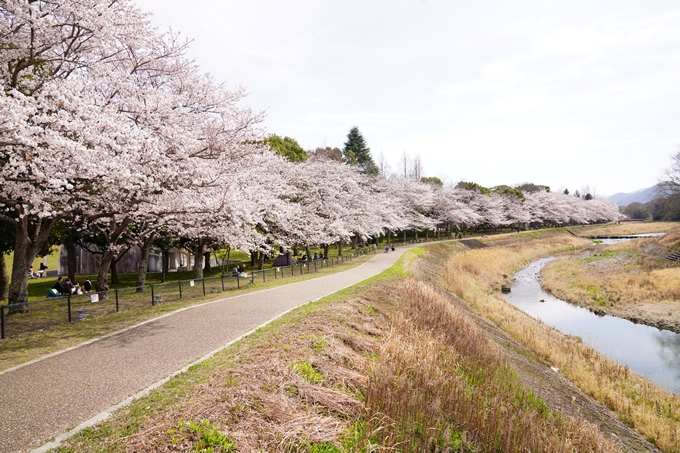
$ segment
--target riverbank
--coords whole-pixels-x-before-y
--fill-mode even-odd
[[[665,390],[660,388],[622,366],[600,355],[577,338],[564,335],[527,315],[508,303],[501,297],[500,288],[516,270],[536,259],[588,246],[588,242],[574,236],[540,239],[505,246],[473,250],[452,256],[446,266],[444,277],[451,290],[485,318],[490,320],[529,351],[602,405],[604,412],[608,409],[614,412],[614,417],[637,430],[648,440],[665,451],[674,452],[680,451],[680,398]],[[553,393],[560,393],[564,387],[548,387],[546,400],[550,401]],[[609,433],[608,422],[603,419],[601,427]],[[579,403],[579,411],[587,405]],[[635,451],[654,451],[643,448]],[[632,451],[622,447],[621,451]]]
[[[661,329],[680,333],[680,263],[667,260],[668,251],[680,248],[680,227],[676,225],[664,238],[640,239],[609,245],[602,245],[568,257],[561,258],[547,265],[542,272],[542,288],[556,297],[600,314],[607,314]]]

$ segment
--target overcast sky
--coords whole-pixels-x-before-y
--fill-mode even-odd
[[[246,104],[268,113],[264,126],[268,132],[295,138],[306,150],[325,145],[342,148],[350,127],[358,125],[376,161],[382,151],[394,170],[404,152],[421,157],[426,175],[437,176],[454,182],[462,179],[489,186],[530,182],[573,191],[589,184],[601,195],[632,191],[654,185],[680,143],[680,1],[530,1],[332,0],[245,0],[136,0],[141,8],[154,13],[153,21],[161,28],[170,27],[195,40],[190,52],[204,69],[229,85],[243,85],[250,91]]]

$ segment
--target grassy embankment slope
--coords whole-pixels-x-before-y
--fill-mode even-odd
[[[667,231],[667,235],[661,238],[639,239],[611,245],[604,245],[552,262],[545,267],[542,273],[542,285],[545,290],[566,301],[595,310],[600,310],[612,315],[680,333],[680,263],[666,260],[666,256],[672,251],[680,251],[680,224],[676,223],[629,224],[607,229],[606,234],[631,234],[623,231],[635,226],[635,232]],[[599,230],[593,230],[590,234],[600,234]]]
[[[526,241],[527,235],[517,235],[517,245],[469,251],[459,244],[437,244],[407,255],[401,266],[354,288],[306,306],[273,323],[117,413],[113,418],[72,438],[60,451],[300,451],[319,452],[374,451],[383,447],[397,451],[564,452],[655,451],[655,447],[636,436],[630,425],[634,424],[667,452],[678,451],[679,402],[578,343],[540,324],[502,301],[496,292],[505,272],[511,272],[535,257],[584,245],[572,236],[548,234],[542,239]],[[606,401],[629,425],[618,422],[610,413],[549,368],[547,361],[565,369],[564,375],[580,383],[586,392]],[[635,403],[648,411],[640,417],[635,407],[616,404],[624,398],[598,390],[605,385],[628,388],[638,396]],[[446,285],[467,299],[469,304],[439,289]],[[582,371],[579,376],[563,360],[575,360]],[[446,284],[437,277],[445,267]],[[651,428],[643,419],[656,420]]]

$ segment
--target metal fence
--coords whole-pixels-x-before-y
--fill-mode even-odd
[[[244,286],[316,272],[333,267],[367,253],[377,253],[373,248],[367,248],[338,257],[299,263],[292,266],[283,266],[251,271],[246,276],[222,275],[189,280],[182,280],[136,287],[114,289],[104,292],[92,292],[80,295],[53,297],[24,304],[13,304],[0,306],[0,338],[3,339],[23,333],[42,330],[87,319],[129,310],[199,298],[212,294],[236,290]]]

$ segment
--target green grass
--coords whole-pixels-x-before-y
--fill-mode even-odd
[[[314,384],[319,383],[323,381],[323,377],[310,363],[303,361],[293,363],[293,369],[302,377],[309,382]]]

